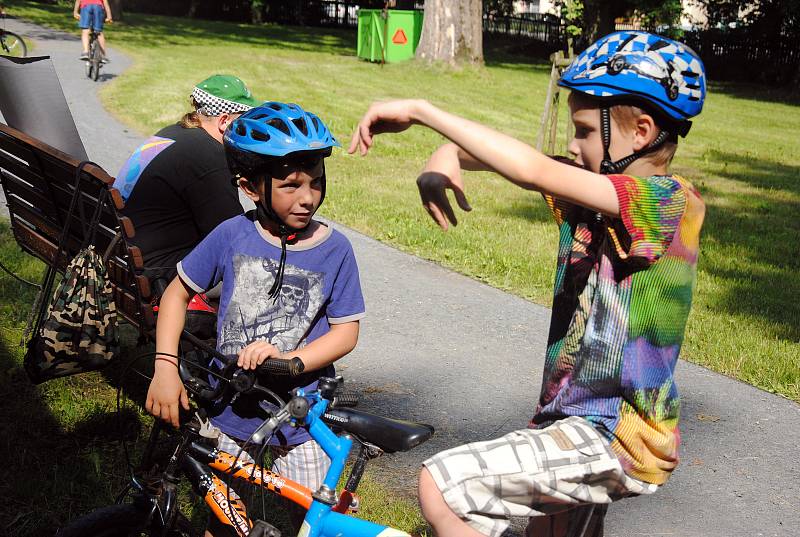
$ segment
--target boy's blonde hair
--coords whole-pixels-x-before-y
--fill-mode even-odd
[[[663,129],[663,120],[660,115],[638,105],[623,101],[619,101],[609,105],[611,118],[622,129],[635,128],[637,119],[642,115],[648,115],[652,117],[659,129]],[[647,160],[656,166],[668,166],[671,162],[677,149],[678,135],[674,132],[670,132],[670,136],[657,148],[645,154],[640,158]],[[577,91],[572,91],[567,101],[572,105],[579,108],[600,108],[607,103],[602,100]]]

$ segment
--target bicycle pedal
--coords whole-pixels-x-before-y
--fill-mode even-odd
[[[254,524],[248,535],[251,537],[281,537],[281,533],[278,529],[266,522],[262,520],[257,520]]]

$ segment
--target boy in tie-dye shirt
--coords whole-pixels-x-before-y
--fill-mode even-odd
[[[679,396],[673,377],[693,294],[700,232],[706,208],[692,183],[667,171],[680,137],[688,134],[690,118],[700,113],[706,93],[703,64],[690,48],[666,38],[640,31],[625,31],[607,35],[581,53],[566,70],[558,84],[571,90],[569,104],[575,135],[568,147],[575,161],[548,158],[527,145],[481,125],[447,113],[424,101],[398,101],[373,104],[359,124],[349,150],[367,152],[376,133],[400,131],[416,123],[428,126],[453,141],[435,152],[417,182],[425,209],[445,229],[455,218],[445,190],[451,188],[461,209],[468,210],[460,169],[494,171],[523,188],[542,192],[559,228],[560,236],[552,317],[541,392],[530,426],[497,439],[449,449],[424,462],[419,489],[422,511],[438,536],[501,536],[513,515],[530,517],[528,536],[601,536],[607,504],[622,497],[654,493],[667,480],[679,461]]]

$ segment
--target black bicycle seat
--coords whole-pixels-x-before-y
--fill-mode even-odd
[[[336,408],[327,410],[323,416],[323,420],[331,426],[353,434],[361,439],[377,446],[387,453],[408,451],[429,439],[434,434],[434,428],[430,425],[388,418],[348,408]]]

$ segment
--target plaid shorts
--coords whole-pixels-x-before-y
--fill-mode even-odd
[[[454,513],[476,530],[492,537],[499,537],[510,525],[510,517],[532,517],[552,515],[589,504],[606,504],[626,496],[654,493],[658,486],[634,479],[626,475],[608,442],[583,418],[569,417],[543,429],[525,429],[512,432],[498,439],[468,444],[442,452],[424,462],[446,502]],[[585,525],[598,523],[587,519],[581,528],[572,528],[561,535],[584,535]],[[588,518],[594,515],[590,506]],[[602,528],[602,515],[599,522]]]
[[[273,461],[271,470],[308,488],[313,492],[319,489],[332,462],[315,440],[309,440],[302,444],[291,446],[267,446]],[[235,456],[240,453],[242,443],[220,432],[217,448]],[[260,450],[262,446],[251,446],[239,455],[242,460],[249,463],[254,461],[254,457]]]

